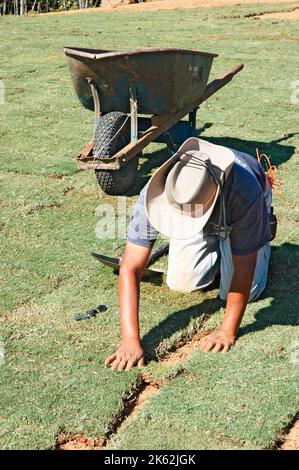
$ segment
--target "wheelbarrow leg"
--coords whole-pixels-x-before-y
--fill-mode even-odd
[[[94,125],[93,140],[95,137],[95,135],[97,127],[98,126],[101,114],[100,107],[100,102],[98,92],[96,86],[91,78],[88,78],[87,80],[90,86],[93,98],[94,104],[94,109],[95,113],[94,120]]]
[[[179,124],[184,127],[180,133],[178,126],[178,123],[170,129],[157,139],[158,142],[166,143],[168,151],[169,151],[171,156],[175,154],[179,147],[187,138],[192,137],[196,137],[196,118],[197,112],[199,108],[197,108],[189,113],[189,118],[188,122],[184,121],[180,122]],[[182,140],[182,135],[184,136]]]
[[[168,151],[169,151],[170,155],[171,156],[172,156],[176,153],[177,149],[177,147],[173,141],[172,137],[171,136],[170,132],[167,132],[162,135],[163,141],[163,143],[166,143]]]
[[[137,100],[136,91],[134,88],[130,88],[130,106],[131,126],[131,142],[136,142],[138,139],[138,111]]]
[[[195,108],[192,112],[189,113],[189,123],[191,131],[194,136],[196,135],[196,118],[197,112],[199,108]]]

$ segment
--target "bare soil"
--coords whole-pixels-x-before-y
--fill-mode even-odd
[[[166,366],[171,366],[177,364],[178,364],[184,359],[195,349],[199,349],[200,343],[200,339],[204,336],[208,334],[210,332],[204,331],[206,332],[201,332],[196,334],[189,340],[184,344],[183,345],[178,347],[175,351],[170,353],[164,358],[160,360],[161,363]]]
[[[286,437],[284,442],[282,446],[281,445],[281,450],[299,450],[299,420],[297,420],[291,429]]]
[[[299,7],[296,8],[290,11],[278,12],[272,13],[268,13],[261,15],[260,14],[260,18],[265,19],[274,18],[272,19],[287,20],[298,20],[299,18]]]
[[[257,0],[152,0],[141,3],[131,4],[119,4],[115,6],[94,8],[89,8],[82,10],[71,10],[59,12],[45,13],[49,15],[66,14],[89,13],[93,13],[96,11],[100,12],[105,11],[109,12],[114,11],[145,11],[168,10],[176,9],[205,8],[229,6],[247,4],[252,4],[267,3],[272,4],[285,3],[289,3],[291,0],[265,0],[261,1]],[[294,12],[285,12],[289,16],[285,19],[293,19],[293,15],[297,19],[297,15],[296,9]],[[282,13],[277,13],[278,15]]]
[[[100,450],[104,447],[105,443],[105,439],[101,437],[95,439],[93,438],[89,438],[83,435],[79,434],[73,435],[63,433],[58,436],[57,442],[57,449],[60,450]]]
[[[140,395],[139,395],[134,407],[131,412],[128,416],[135,416],[135,415],[140,409],[144,407],[145,403],[159,390],[159,384],[156,382],[151,382],[147,384],[147,385],[144,389]]]

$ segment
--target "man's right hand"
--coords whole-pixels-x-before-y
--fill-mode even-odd
[[[144,247],[127,242],[120,269],[118,280],[118,295],[120,307],[121,331],[122,342],[116,352],[107,358],[105,362],[106,366],[110,365],[113,370],[129,370],[135,366],[144,366],[144,352],[140,341],[138,312],[139,310],[139,299],[140,281],[149,259],[151,251],[151,248]]]
[[[144,351],[140,342],[138,339],[127,339],[122,341],[117,351],[106,359],[105,364],[107,366],[111,364],[111,368],[115,370],[124,370],[128,371],[133,367],[137,365],[139,367],[144,365]]]

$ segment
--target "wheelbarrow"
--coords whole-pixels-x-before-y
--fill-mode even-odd
[[[138,161],[143,149],[152,142],[165,143],[172,154],[188,138],[196,135],[196,114],[200,105],[230,81],[245,65],[240,64],[207,85],[212,63],[217,54],[181,49],[148,49],[132,51],[114,51],[69,47],[65,47],[64,51],[68,58],[72,82],[79,99],[84,107],[95,112],[93,137],[77,158],[77,166],[79,170],[94,169],[98,182],[104,192],[111,195],[126,195],[134,183],[138,169]],[[182,120],[187,115],[189,120]]]

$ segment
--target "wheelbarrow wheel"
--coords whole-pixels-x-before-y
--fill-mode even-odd
[[[97,127],[95,135],[94,147],[95,151],[101,157],[109,158],[120,150],[130,142],[130,122],[126,114],[119,112],[111,112],[101,118]],[[118,170],[95,170],[97,180],[102,190],[109,195],[125,195],[133,185],[137,176],[139,155],[136,155]]]

